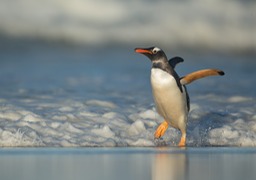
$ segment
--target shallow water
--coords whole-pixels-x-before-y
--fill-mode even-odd
[[[150,70],[150,62],[144,57],[134,53],[133,47],[120,48],[90,49],[83,47],[75,47],[32,43],[25,45],[20,48],[16,46],[3,49],[0,54],[0,131],[0,146],[61,146],[65,147],[96,146],[161,146],[166,145],[175,147],[181,134],[171,127],[161,141],[155,141],[153,135],[157,126],[162,120],[155,111],[149,82]],[[179,55],[186,59],[184,63],[178,65],[176,70],[181,76],[202,68],[218,68],[224,70],[227,75],[220,77],[212,77],[198,81],[187,86],[191,100],[191,108],[188,126],[188,146],[256,146],[256,140],[256,103],[255,70],[256,64],[254,56],[214,54],[188,54],[181,51],[175,54],[166,50],[166,54],[170,57]]]
[[[256,152],[255,148],[233,148],[218,147],[214,148],[188,148],[184,149],[174,148],[67,148],[63,149],[59,148],[44,148],[36,149],[32,148],[12,149],[5,148],[0,150],[0,171],[2,179],[39,179],[59,179],[63,180],[70,179],[95,179],[116,180],[121,178],[125,180],[135,179],[146,180],[152,179],[153,180],[160,179],[164,180],[171,179],[189,179],[193,180],[214,179],[237,180],[243,179],[245,176],[247,180],[253,180],[256,176],[255,167],[256,169]]]

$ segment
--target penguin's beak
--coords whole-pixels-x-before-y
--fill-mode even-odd
[[[143,54],[152,54],[152,52],[148,49],[139,48],[135,48],[135,52]]]

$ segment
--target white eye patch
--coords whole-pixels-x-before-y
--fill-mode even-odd
[[[157,47],[153,47],[155,48],[151,51],[155,54],[160,51],[161,51],[161,49]]]

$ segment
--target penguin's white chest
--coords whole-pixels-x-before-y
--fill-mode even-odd
[[[186,123],[187,114],[188,112],[187,110],[186,95],[184,87],[181,88],[183,88],[183,92],[181,92],[174,77],[166,72],[160,69],[156,68],[152,68],[151,73],[151,79],[152,91],[154,98],[154,99],[158,113],[170,124],[174,127],[179,128],[180,128],[180,124]]]

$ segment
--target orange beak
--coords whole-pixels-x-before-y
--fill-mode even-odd
[[[135,48],[135,52],[143,54],[152,54],[152,52],[150,50],[146,49],[139,48]]]

